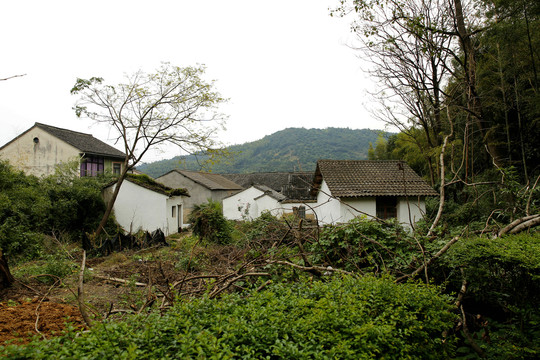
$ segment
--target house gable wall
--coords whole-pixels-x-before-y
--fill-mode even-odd
[[[223,213],[226,218],[232,220],[252,220],[258,217],[260,214],[258,207],[258,203],[254,199],[262,195],[262,191],[252,186],[247,189],[229,197],[223,199]]]
[[[56,165],[70,161],[77,160],[80,158],[80,151],[76,148],[52,135],[38,127],[33,127],[0,149],[0,158],[8,161],[16,168],[22,170],[28,175],[43,176],[50,175],[54,173]],[[35,137],[39,140],[36,144],[34,141]]]

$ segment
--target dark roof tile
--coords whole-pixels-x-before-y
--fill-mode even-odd
[[[395,160],[381,161],[359,160],[319,160],[316,167],[314,186],[314,191],[319,189],[323,179],[326,181],[332,195],[338,197],[386,196],[403,196],[407,195],[416,196],[420,195],[429,196],[437,196],[437,192],[430,186],[408,166],[405,162]]]

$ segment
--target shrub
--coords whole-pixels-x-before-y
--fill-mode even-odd
[[[447,291],[459,292],[463,277],[469,282],[464,300],[465,310],[473,314],[479,314],[489,321],[486,328],[490,335],[490,342],[480,342],[491,359],[506,359],[537,358],[540,354],[540,346],[538,342],[540,335],[540,310],[537,306],[540,302],[540,233],[530,234],[510,235],[503,238],[490,239],[477,237],[473,238],[463,238],[452,247],[430,271],[436,278],[447,281]],[[485,329],[473,329],[480,331]]]
[[[313,242],[308,248],[312,255],[312,263],[324,263],[350,271],[394,272],[408,267],[419,254],[419,248],[415,241],[407,234],[399,224],[390,222],[382,223],[360,218],[356,218],[345,224],[329,225],[322,228],[318,241]]]
[[[199,205],[195,205],[192,211],[189,215],[189,221],[192,225],[193,233],[203,239],[219,244],[226,244],[230,242],[231,236],[232,226],[223,216],[221,205],[220,203],[209,199],[208,202]]]
[[[89,332],[76,336],[72,333],[56,339],[35,342],[25,347],[10,346],[0,351],[0,355],[10,358],[78,358],[93,359],[117,357],[142,359],[201,358],[229,359],[233,358],[254,359],[274,358],[291,359],[337,358],[342,359],[447,359],[453,356],[453,339],[443,337],[443,332],[451,326],[454,319],[446,299],[434,287],[411,283],[399,285],[387,278],[363,277],[364,278],[338,277],[328,282],[304,282],[293,285],[275,284],[263,291],[246,294],[231,294],[216,300],[206,298],[180,303],[164,315],[155,314],[133,317],[123,322],[99,324]]]

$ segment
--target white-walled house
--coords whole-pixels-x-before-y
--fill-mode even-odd
[[[157,229],[161,229],[165,235],[168,235],[179,232],[185,225],[183,221],[184,203],[184,199],[189,196],[186,190],[180,189],[174,190],[158,183],[150,183],[139,181],[138,182],[136,176],[127,176],[121,186],[113,208],[117,222],[128,232],[135,232],[139,230],[145,230],[151,232]],[[103,192],[103,196],[106,203],[109,201],[116,186],[116,182],[106,187]]]
[[[410,227],[415,223],[422,219],[425,213],[425,197],[439,195],[403,161],[337,160],[318,160],[316,168],[312,193],[317,196],[317,201],[314,207],[319,224],[332,224],[348,222],[355,217],[364,215],[369,218],[376,217],[381,219],[396,218],[402,225]]]
[[[0,147],[0,160],[8,160],[12,166],[23,171],[28,175],[45,176],[53,174],[57,165],[75,160],[79,162],[79,176],[94,176],[107,171],[120,174],[125,157],[123,152],[95,138],[90,134],[83,133],[56,127],[36,122],[32,127],[7,143]]]
[[[291,201],[284,195],[264,185],[259,185],[255,184],[240,192],[223,199],[223,213],[226,218],[230,220],[252,220],[262,215],[263,212],[269,212],[273,215],[279,217],[285,214],[290,214],[297,213],[302,217],[313,218],[313,213],[308,207],[307,211],[305,204],[300,201]]]
[[[186,224],[189,215],[195,205],[199,205],[205,203],[210,199],[219,202],[224,198],[232,194],[243,190],[243,187],[217,174],[185,170],[174,169],[157,178],[156,181],[165,185],[171,188],[186,188],[191,197],[184,199],[183,220]]]

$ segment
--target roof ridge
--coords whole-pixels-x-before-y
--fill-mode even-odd
[[[78,131],[62,128],[46,124],[38,122],[35,122],[34,126],[36,126],[48,128],[52,128],[57,130],[66,131],[73,133],[84,135],[88,136],[93,137],[93,135],[88,133],[85,133]]]

